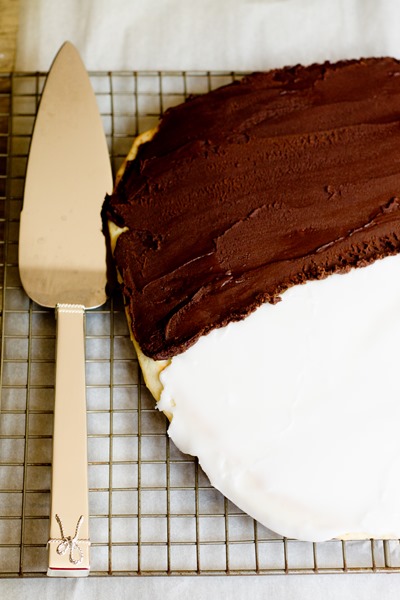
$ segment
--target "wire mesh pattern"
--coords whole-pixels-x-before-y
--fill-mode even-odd
[[[166,417],[155,408],[153,400],[144,385],[129,336],[121,298],[117,290],[104,307],[86,313],[86,354],[91,555],[92,575],[242,574],[400,571],[400,548],[398,540],[334,541],[313,544],[282,538],[248,517],[212,487],[194,459],[181,453],[168,438]],[[46,74],[16,74],[0,77],[0,262],[1,344],[0,485],[0,577],[45,576],[47,565],[46,545],[49,521],[55,334],[54,312],[40,307],[28,299],[21,286],[18,270],[18,230],[27,157],[36,112]],[[240,77],[241,73],[137,72],[91,73],[106,133],[114,170],[118,168],[136,135],[154,126],[162,112],[193,94],[202,93]]]

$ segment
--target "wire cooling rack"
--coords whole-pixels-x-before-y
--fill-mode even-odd
[[[156,408],[144,385],[128,333],[121,297],[117,291],[104,307],[87,313],[86,352],[91,549],[92,575],[245,574],[400,571],[399,540],[333,541],[313,544],[282,538],[248,517],[212,487],[194,459],[179,452],[167,436],[167,420]],[[53,311],[42,308],[28,299],[21,286],[18,269],[18,230],[27,157],[35,117],[46,73],[17,73],[0,76],[0,272],[1,329],[0,502],[0,577],[45,576],[47,564],[46,543],[48,539],[54,374],[55,323]],[[199,94],[240,77],[241,73],[179,72],[95,72],[91,77],[102,116],[114,170],[118,168],[137,134],[153,127],[165,109],[181,102],[190,94]]]

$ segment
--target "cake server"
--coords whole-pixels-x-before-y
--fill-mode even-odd
[[[84,327],[85,309],[101,306],[106,301],[106,246],[102,232],[101,209],[105,194],[112,191],[112,174],[105,136],[95,97],[88,75],[76,49],[68,42],[62,46],[53,63],[45,85],[35,124],[28,161],[19,239],[19,268],[23,288],[35,303],[55,309],[57,325],[55,394],[48,572],[48,576],[86,576],[89,572],[89,526],[88,502]]]

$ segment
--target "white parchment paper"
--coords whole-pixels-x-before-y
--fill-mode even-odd
[[[386,54],[400,57],[400,42],[398,32],[400,4],[395,0],[115,0],[21,0],[21,13],[16,68],[23,70],[47,70],[59,47],[67,38],[78,47],[88,69],[172,69],[249,70],[263,69],[297,63]]]

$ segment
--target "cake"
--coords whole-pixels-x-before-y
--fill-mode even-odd
[[[106,198],[102,214],[108,223],[113,254],[126,301],[127,317],[145,379],[159,406],[170,419],[169,435],[184,452],[194,453],[213,484],[241,508],[279,534],[314,541],[338,537],[400,537],[400,486],[395,475],[400,455],[397,431],[399,386],[395,351],[400,325],[397,308],[400,302],[400,171],[397,158],[400,148],[400,63],[391,57],[280,69],[252,75],[166,111],[157,129],[137,138],[123,166],[112,195]]]

